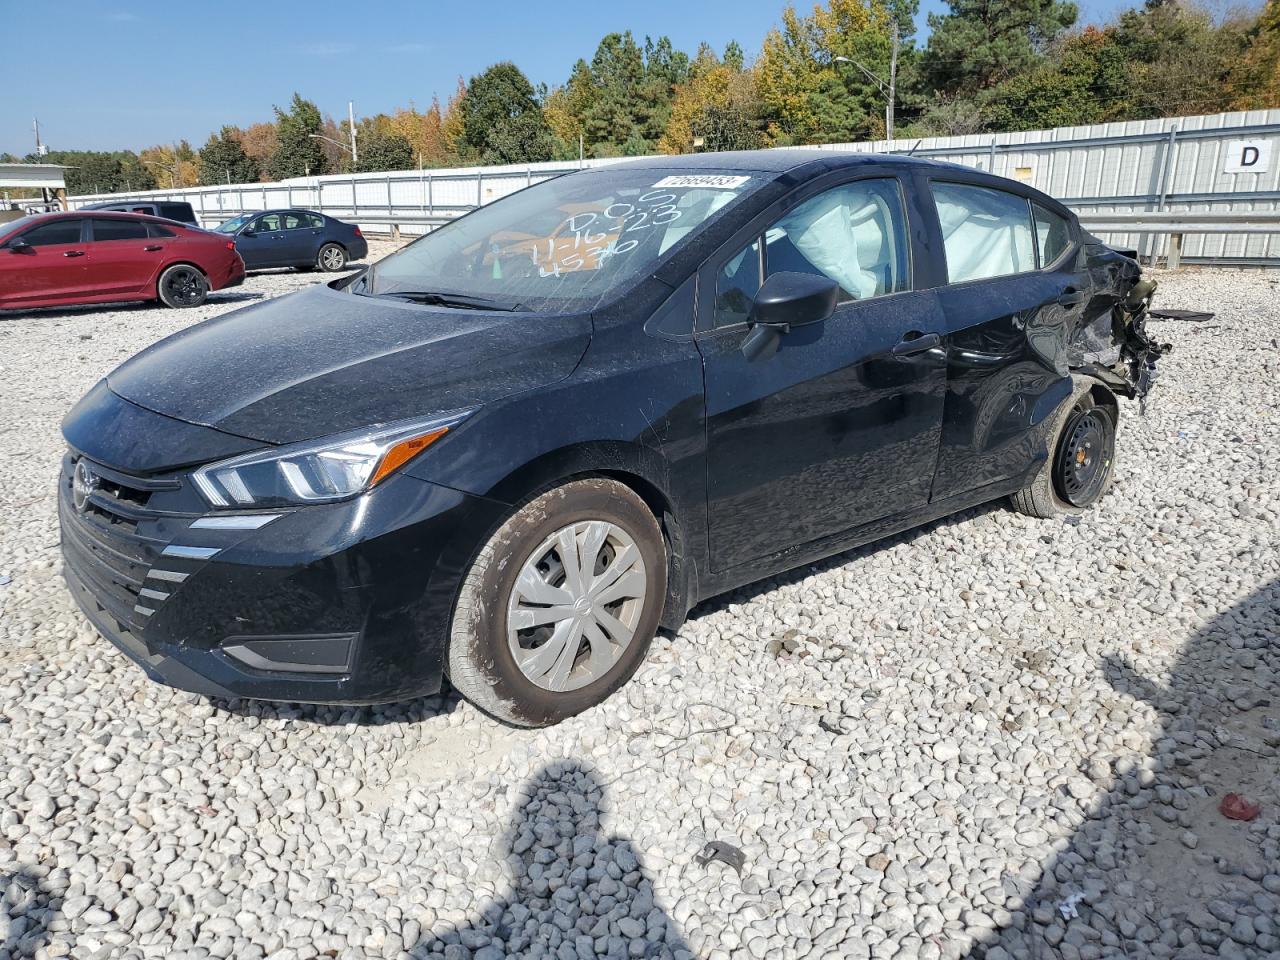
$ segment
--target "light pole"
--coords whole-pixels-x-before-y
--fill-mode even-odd
[[[336,146],[344,151],[348,150],[348,145],[329,137],[317,134],[308,134],[310,138],[321,140]],[[357,156],[353,131],[352,140],[350,146],[350,151],[352,155],[352,169],[354,170],[357,163]]]
[[[840,62],[851,64],[859,69],[872,81],[886,98],[885,116],[886,130],[886,140],[890,141],[894,139],[896,72],[900,36],[896,17],[892,22],[892,36],[891,58],[889,78],[887,82],[859,62],[848,57],[838,56],[833,58],[832,63]]]

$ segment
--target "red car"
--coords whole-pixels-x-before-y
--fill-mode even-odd
[[[100,211],[88,212],[77,211],[30,216],[0,225],[0,309],[158,299],[170,307],[190,307],[202,304],[210,291],[242,284],[246,270],[233,242],[217,234],[156,217]]]

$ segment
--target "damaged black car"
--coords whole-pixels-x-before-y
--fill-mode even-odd
[[[481,709],[513,725],[551,724],[600,702],[629,680],[660,626],[676,630],[695,603],[732,588],[998,497],[1039,518],[1091,508],[1111,484],[1121,399],[1143,400],[1161,350],[1143,330],[1153,287],[1134,260],[1090,237],[1067,207],[1024,185],[960,167],[886,155],[767,151],[635,160],[539,183],[453,221],[357,275],[219,316],[153,345],[112,372],[67,415],[59,507],[67,582],[90,621],[156,680],[213,697],[340,703],[384,702],[435,693],[446,679]]]

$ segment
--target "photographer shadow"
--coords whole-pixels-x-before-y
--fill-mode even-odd
[[[593,773],[574,760],[552,762],[524,784],[511,825],[496,844],[495,854],[502,857],[510,885],[509,893],[482,906],[478,915],[462,926],[434,930],[409,951],[413,960],[442,956],[454,960],[499,960],[506,957],[551,958],[631,957],[691,960],[693,955],[668,916],[654,901],[653,884],[630,840],[606,835],[601,826],[604,789]]]
[[[1280,957],[1280,736],[1280,581],[1274,581],[1218,615],[1186,641],[1164,680],[1150,678],[1120,657],[1105,657],[1106,677],[1117,692],[1159,712],[1160,726],[1149,757],[1089,764],[1088,775],[1111,786],[1093,799],[1069,846],[1046,864],[1037,882],[1008,877],[1010,921],[974,946],[967,956],[986,960],[1118,957]],[[1227,818],[1218,807],[1232,791],[1262,804],[1261,814],[1251,822]]]

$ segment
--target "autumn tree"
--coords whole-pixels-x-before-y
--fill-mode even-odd
[[[742,58],[735,56],[732,46],[726,52],[726,59],[722,62],[708,46],[703,45],[691,65],[686,82],[677,87],[668,126],[658,145],[663,153],[677,154],[703,150],[753,149],[763,144],[754,75],[742,69]]]
[[[200,181],[198,156],[185,139],[175,144],[162,144],[147,148],[140,152],[139,157],[143,165],[151,170],[158,186],[162,188],[180,188],[198,185]]]
[[[198,175],[200,184],[207,185],[226,183],[252,183],[259,179],[261,172],[259,164],[245,153],[241,140],[241,131],[233,126],[223,126],[218,134],[212,135],[198,153]]]
[[[278,147],[278,139],[276,125],[270,122],[260,122],[251,125],[241,131],[240,138],[241,145],[247,157],[256,164],[260,172],[260,178],[266,173],[271,159]]]
[[[854,140],[883,135],[884,96],[877,82],[852,63],[836,61],[837,56],[856,61],[881,78],[888,75],[891,43],[890,15],[878,0],[829,0],[829,4],[815,6],[810,16],[800,16],[792,6],[784,9],[781,25],[767,33],[755,70],[756,83],[767,126],[768,141],[777,145]]]
[[[1228,88],[1233,97],[1232,109],[1245,110],[1275,108],[1280,106],[1280,0],[1269,0],[1260,15],[1247,31],[1247,48],[1231,70],[1228,79]]]

